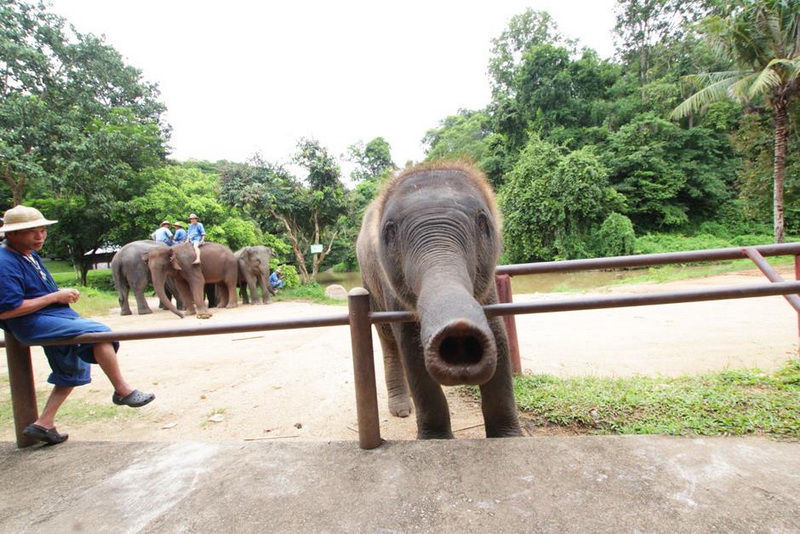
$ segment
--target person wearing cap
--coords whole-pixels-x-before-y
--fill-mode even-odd
[[[283,272],[281,267],[279,267],[271,273],[268,280],[270,285],[274,292],[284,287],[285,284]]]
[[[174,245],[173,236],[172,232],[170,230],[171,223],[168,221],[163,221],[160,225],[160,227],[154,231],[151,237],[156,241],[165,243],[170,246]]]
[[[196,258],[194,264],[200,264],[200,246],[204,243],[206,235],[203,224],[199,222],[197,215],[193,213],[191,213],[188,219],[190,223],[187,232],[187,240],[193,244],[196,254]]]
[[[43,246],[47,236],[47,227],[58,222],[45,218],[38,209],[18,205],[5,212],[4,223],[0,229],[6,236],[0,247],[0,328],[9,331],[22,343],[30,346],[52,339],[72,337],[82,334],[111,331],[108,326],[82,317],[69,306],[81,297],[77,289],[59,288],[37,253]],[[74,388],[91,382],[91,364],[97,363],[113,385],[112,403],[136,408],[146,405],[156,397],[152,394],[138,391],[127,382],[120,369],[116,353],[119,347],[117,341],[89,344],[85,343],[42,347],[52,371],[47,380],[54,387],[39,417],[24,429],[22,433],[51,445],[66,442],[68,435],[57,432],[55,422],[57,412]]]
[[[174,231],[173,241],[177,244],[184,242],[187,238],[187,232],[183,227],[183,223],[177,221],[173,224],[173,228],[176,228],[175,233]]]

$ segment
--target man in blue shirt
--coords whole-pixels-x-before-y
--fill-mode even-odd
[[[158,229],[153,232],[152,237],[155,241],[162,242],[170,246],[174,245],[172,232],[169,229],[172,224],[168,221],[163,221]]]
[[[176,228],[173,239],[176,244],[182,243],[182,242],[186,241],[187,237],[187,233],[183,226],[182,222],[176,221],[173,225],[174,228]]]
[[[195,249],[196,257],[194,264],[200,264],[200,246],[204,243],[206,235],[203,224],[199,222],[196,214],[192,213],[189,217],[189,226],[187,230],[187,240],[192,243]]]
[[[6,211],[0,232],[6,235],[0,247],[0,328],[10,331],[22,344],[33,345],[51,339],[65,338],[87,333],[111,331],[106,325],[80,317],[69,305],[81,298],[78,289],[59,289],[37,253],[42,247],[47,237],[47,227],[58,222],[45,219],[39,210],[23,206],[17,206]],[[116,341],[106,343],[47,346],[43,348],[52,372],[47,380],[54,386],[39,417],[22,432],[50,445],[66,442],[69,434],[60,434],[54,425],[57,412],[74,388],[91,382],[91,363],[99,364],[115,389],[111,399],[114,404],[140,408],[156,398],[153,394],[141,392],[131,387],[122,375],[116,353],[119,345]]]
[[[285,284],[283,273],[280,267],[271,273],[268,280],[272,289],[273,289],[273,293],[279,289],[283,288]]]

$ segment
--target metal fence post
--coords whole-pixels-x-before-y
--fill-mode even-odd
[[[30,349],[29,347],[20,343],[9,331],[5,331],[5,340],[12,408],[14,420],[17,447],[24,448],[33,445],[38,440],[23,434],[24,428],[38,419],[38,410]]]
[[[509,347],[509,356],[513,374],[521,374],[522,370],[518,339],[517,334],[515,315],[506,315],[502,317],[506,328]],[[495,276],[499,302],[504,304],[513,302],[512,290],[511,288],[510,275],[506,274],[501,274]]]
[[[356,286],[348,294],[349,315],[353,360],[359,439],[359,444],[362,449],[373,449],[381,445],[382,441],[380,431],[371,323],[369,318],[370,306],[368,290]]]

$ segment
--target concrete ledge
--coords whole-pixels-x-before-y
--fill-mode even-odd
[[[57,446],[17,450],[13,443],[0,443],[0,532],[114,532],[147,533],[176,532],[521,532],[800,532],[800,444],[753,438],[684,439],[659,436],[598,437],[580,436],[478,440],[389,442],[371,452],[358,449],[355,442],[70,442]]]

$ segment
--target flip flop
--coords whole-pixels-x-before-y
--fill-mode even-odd
[[[48,445],[56,445],[65,442],[68,438],[68,434],[59,434],[55,427],[48,429],[35,424],[30,424],[23,431],[24,435],[32,437],[44,442]]]
[[[143,393],[137,390],[135,390],[126,396],[122,396],[115,393],[112,396],[112,402],[117,405],[124,405],[135,408],[141,407],[151,402],[155,397],[155,395],[151,393]]]

